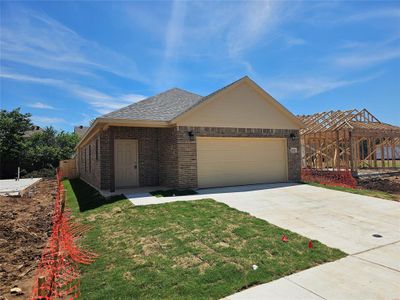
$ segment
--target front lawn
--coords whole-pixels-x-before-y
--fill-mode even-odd
[[[178,299],[216,299],[224,297],[254,285],[264,283],[319,264],[345,257],[344,253],[315,241],[313,249],[307,249],[308,239],[210,199],[135,207],[128,199],[114,199],[112,203],[99,196],[94,209],[79,210],[78,200],[86,202],[81,194],[84,190],[89,196],[95,193],[88,193],[89,186],[78,180],[71,181],[65,180],[64,184],[67,191],[67,204],[81,223],[93,224],[93,229],[85,235],[82,241],[83,246],[100,255],[93,264],[82,266],[81,291],[83,299],[155,299],[159,298]],[[280,240],[283,233],[288,237],[289,242],[285,243]],[[257,269],[253,270],[252,265],[258,265]],[[93,198],[90,203],[96,202]]]

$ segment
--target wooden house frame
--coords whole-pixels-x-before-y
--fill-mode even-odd
[[[381,122],[366,109],[358,110],[354,109],[345,111],[330,111],[308,115],[298,116],[305,126],[300,132],[302,160],[302,167],[305,168],[321,170],[351,170],[354,174],[358,173],[361,169],[377,169],[400,168],[400,127]]]

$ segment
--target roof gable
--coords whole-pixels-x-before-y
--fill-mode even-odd
[[[177,125],[188,126],[229,127],[252,128],[291,129],[298,129],[304,126],[302,122],[292,114],[271,96],[260,87],[256,83],[246,76],[223,88],[203,98],[196,104],[188,110],[173,120]]]

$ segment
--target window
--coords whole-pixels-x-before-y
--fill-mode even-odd
[[[91,145],[89,145],[89,173],[91,173],[91,151],[92,153],[91,149]]]
[[[80,170],[82,173],[82,165],[84,162],[84,154],[82,149],[79,153],[80,153],[80,162],[79,167],[80,165]]]
[[[84,155],[84,160],[85,172],[87,172],[87,149],[85,146]]]
[[[95,158],[97,162],[99,154],[99,152],[98,154],[99,148],[99,141],[100,140],[96,139],[95,148]]]

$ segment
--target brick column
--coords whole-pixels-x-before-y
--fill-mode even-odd
[[[177,186],[180,188],[197,188],[197,155],[196,136],[190,137],[188,133],[192,129],[185,127],[177,127],[177,146],[178,168],[178,175]]]
[[[291,181],[300,181],[301,177],[301,147],[299,131],[294,131],[290,133],[295,135],[295,137],[293,138],[289,136],[287,139],[288,167],[288,180]],[[290,149],[292,148],[297,148],[297,153],[291,153]]]

